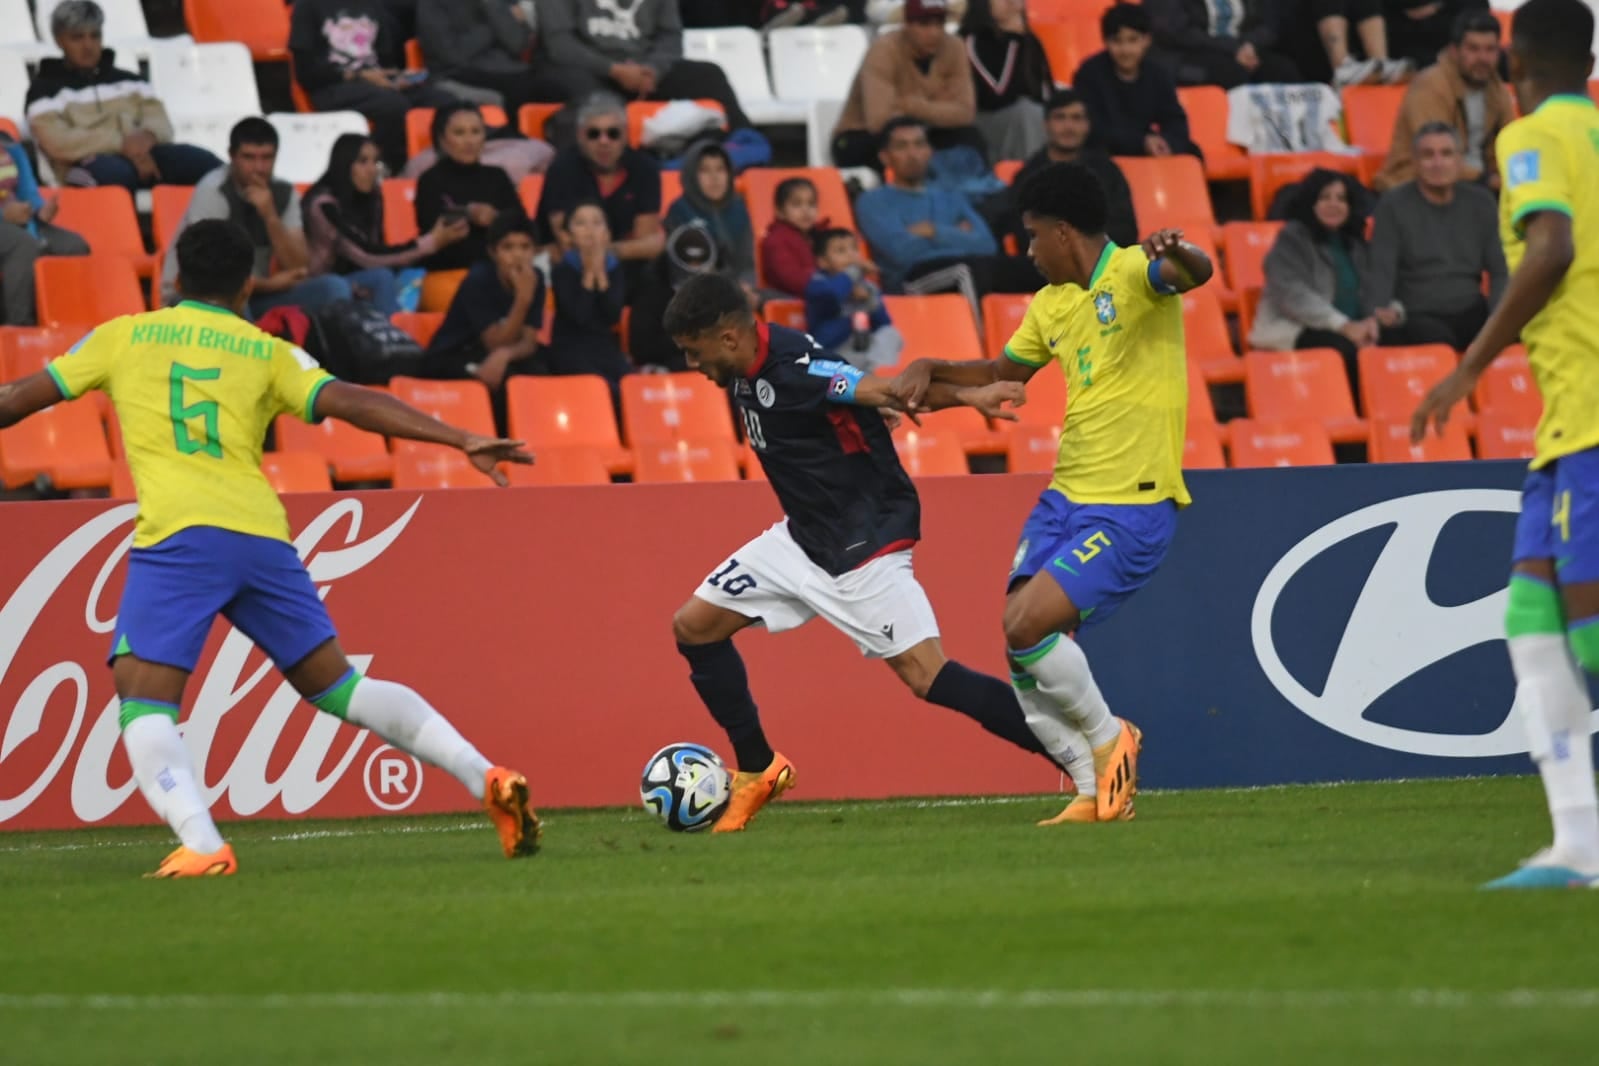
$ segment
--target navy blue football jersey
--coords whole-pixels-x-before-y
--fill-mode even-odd
[[[915,487],[899,461],[887,424],[876,410],[854,404],[855,390],[864,373],[821,348],[808,334],[760,322],[760,350],[749,376],[730,385],[733,403],[745,433],[788,518],[790,534],[813,562],[836,577],[884,553],[911,547],[920,537],[920,506]]]

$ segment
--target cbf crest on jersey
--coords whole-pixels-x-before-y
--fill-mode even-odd
[[[1108,292],[1104,292],[1095,296],[1093,301],[1097,319],[1103,325],[1108,325],[1115,321],[1117,314],[1112,294]]]

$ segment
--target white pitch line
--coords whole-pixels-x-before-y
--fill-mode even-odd
[[[511,992],[490,994],[444,991],[399,993],[152,994],[0,994],[0,1011],[182,1011],[239,1009],[266,1011],[332,1009],[360,1010],[579,1009],[834,1009],[851,1007],[959,1010],[1014,1010],[1116,1008],[1169,1009],[1219,1008],[1256,1010],[1297,1009],[1404,1008],[1424,1010],[1591,1010],[1599,1006],[1599,988],[1470,990],[1458,989],[1119,989],[1109,988],[953,989],[933,988],[855,989],[836,988],[811,990],[758,989],[692,992]]]

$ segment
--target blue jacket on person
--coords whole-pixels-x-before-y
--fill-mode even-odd
[[[862,194],[855,204],[856,219],[871,248],[872,259],[879,265],[886,291],[900,291],[907,274],[920,263],[942,258],[995,255],[999,248],[985,221],[962,194],[930,184],[914,189],[886,185]],[[936,231],[931,239],[910,233],[909,226],[931,221]],[[969,228],[961,228],[961,222],[969,223]]]
[[[852,316],[857,304],[852,298],[855,282],[847,272],[831,273],[819,270],[813,274],[804,291],[806,324],[807,330],[823,348],[835,351],[850,343],[853,331]],[[871,331],[892,324],[886,308],[879,302],[869,313]]]

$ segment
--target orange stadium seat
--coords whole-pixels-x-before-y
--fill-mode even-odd
[[[1052,363],[1038,369],[1026,383],[1027,402],[1017,410],[1019,421],[1016,425],[1038,425],[1053,426],[1058,430],[1062,424],[1065,416],[1067,393],[1067,381],[1066,374],[1058,363]]]
[[[141,313],[147,310],[135,267],[125,259],[103,256],[80,257],[42,257],[34,263],[37,292],[38,316],[41,323],[51,326],[92,326],[122,315]]]
[[[994,164],[994,175],[1007,185],[1013,184],[1016,175],[1026,163],[1021,160],[1003,160]]]
[[[1243,362],[1234,349],[1219,299],[1207,286],[1191,290],[1182,294],[1184,327],[1188,359],[1198,366],[1206,382],[1214,384],[1235,384],[1244,381]]]
[[[170,248],[192,197],[193,187],[161,184],[152,187],[152,229],[157,252]]]
[[[0,326],[0,382],[16,381],[42,370],[54,358],[66,353],[81,337],[84,331],[43,327]]]
[[[1496,412],[1502,415],[1513,415],[1519,421],[1534,425],[1542,415],[1542,401],[1534,380],[1525,348],[1517,343],[1503,352],[1483,371],[1474,393],[1474,403],[1479,412]],[[0,342],[0,352],[4,343]]]
[[[1220,233],[1219,228],[1201,229],[1184,231],[1184,240],[1193,244],[1207,255],[1213,266],[1213,276],[1202,288],[1215,297],[1224,312],[1234,312],[1238,309],[1237,295],[1227,282],[1223,259],[1218,242]]]
[[[756,241],[763,238],[776,217],[775,195],[777,187],[788,178],[807,178],[817,189],[818,219],[831,227],[857,230],[848,194],[838,169],[824,167],[771,168],[758,167],[745,170],[739,177]],[[663,193],[663,208],[666,202]]]
[[[1197,423],[1217,424],[1217,420],[1209,387],[1196,365],[1191,360],[1187,365],[1188,397],[1188,408],[1187,423],[1190,427]]]
[[[276,493],[287,493],[331,491],[332,487],[327,461],[320,455],[307,452],[273,452],[263,455],[261,468]]]
[[[463,488],[492,488],[495,484],[487,475],[476,469],[464,453],[457,450],[436,445],[400,440],[396,444],[393,460],[394,465],[393,488],[404,490]]]
[[[1228,222],[1222,228],[1222,239],[1230,287],[1242,297],[1243,292],[1252,290],[1257,293],[1265,286],[1264,261],[1283,226],[1282,222],[1269,221],[1265,222]]]
[[[682,195],[682,179],[681,172],[677,170],[664,170],[660,173],[661,191],[661,210],[662,216]]]
[[[604,378],[594,375],[538,377],[518,376],[506,382],[508,430],[513,438],[525,441],[541,460],[546,450],[583,450],[596,456],[609,474],[630,472],[633,455],[621,446],[609,387]]]
[[[518,187],[519,197],[529,218],[536,219],[540,200],[542,196],[544,178],[542,174],[529,174],[523,178]]]
[[[1049,473],[1053,471],[1057,458],[1061,428],[1059,424],[1052,426],[1042,423],[1022,423],[1012,427],[1008,435],[1007,448],[1007,470],[1012,473]]]
[[[288,59],[289,8],[279,0],[183,0],[184,20],[190,34],[200,43],[237,41],[249,47],[255,61],[280,61]]]
[[[1335,462],[1332,445],[1324,425],[1313,419],[1268,420],[1236,419],[1226,425],[1230,440],[1232,464],[1236,468],[1331,465]]]
[[[635,148],[641,147],[645,121],[669,105],[673,101],[632,101],[627,104],[626,115],[627,121],[628,143]],[[694,99],[692,102],[700,106],[723,114],[723,126],[726,126],[725,112],[721,104],[713,99]],[[663,197],[663,207],[666,202]]]
[[[1173,155],[1164,157],[1117,157],[1115,161],[1125,175],[1131,190],[1133,208],[1140,232],[1146,234],[1162,228],[1177,228],[1186,231],[1209,233],[1215,229],[1216,223],[1204,172],[1198,159],[1189,155]]]
[[[1367,183],[1381,168],[1389,152],[1406,90],[1402,85],[1349,86],[1342,90],[1342,101],[1350,143],[1361,150],[1365,158],[1362,177]]]
[[[911,426],[895,434],[896,448],[905,470],[914,477],[969,474],[969,469],[960,438],[952,433]]]
[[[698,373],[632,375],[624,379],[622,385],[623,428],[627,443],[636,450],[643,444],[681,441],[735,441],[731,412],[725,392]]]
[[[425,275],[422,283],[418,309],[425,312],[446,312],[467,273],[465,268],[455,270],[431,271]]]
[[[380,186],[382,201],[384,229],[384,240],[391,245],[403,245],[418,238],[419,232],[415,210],[416,180],[396,177],[383,180]]]
[[[426,349],[445,319],[445,312],[409,312],[401,311],[390,315],[392,323],[402,329]]]
[[[112,476],[112,459],[101,417],[94,402],[86,399],[54,405],[9,428],[0,430],[0,485],[9,489],[27,485],[42,477],[54,490],[68,490],[109,487]]]
[[[109,498],[116,500],[135,500],[137,495],[136,489],[126,462],[121,460],[113,460],[111,483],[109,489]]]
[[[383,437],[336,419],[326,419],[316,424],[309,424],[289,415],[280,415],[275,422],[275,443],[278,450],[293,453],[316,454],[333,472],[333,477],[342,482],[387,481],[393,476],[393,461]]]
[[[561,110],[563,105],[548,103],[529,103],[522,106],[518,113],[518,127],[523,136],[533,139],[544,139],[545,126],[549,118]]]
[[[438,419],[471,432],[486,436],[496,436],[487,387],[477,380],[459,380],[439,381],[397,376],[389,381],[389,389],[395,397]]]
[[[1103,49],[1103,43],[1099,28],[1099,13],[1073,10],[1068,14],[1065,10],[1068,5],[1057,0],[1057,4],[1051,5],[1053,14],[1044,21],[1033,20],[1028,27],[1044,49],[1050,65],[1052,78],[1058,83],[1070,84],[1083,60]],[[1061,17],[1053,17],[1057,12]]]
[[[1249,156],[1245,149],[1228,141],[1227,132],[1229,105],[1226,92],[1217,86],[1192,86],[1178,88],[1178,100],[1188,118],[1191,138],[1205,155],[1203,166],[1206,178],[1212,181],[1243,180],[1249,178]]]
[[[741,480],[733,443],[726,440],[702,439],[697,441],[681,440],[660,440],[648,442],[635,449],[634,481],[638,483],[657,483]]]
[[[1366,424],[1356,413],[1345,367],[1340,355],[1332,349],[1307,349],[1293,352],[1250,351],[1245,354],[1245,389],[1247,409],[1251,418],[1270,420],[1312,419],[1321,423],[1334,443],[1353,443],[1367,440]]]
[[[1373,462],[1401,462],[1422,461],[1429,462],[1467,460],[1473,458],[1465,428],[1458,416],[1450,421],[1441,437],[1430,427],[1427,435],[1420,446],[1410,444],[1410,421],[1408,417],[1401,419],[1376,419],[1372,420],[1368,450],[1369,460]]]
[[[1480,413],[1476,420],[1477,449],[1480,458],[1530,460],[1535,454],[1536,420],[1528,420],[1515,410],[1491,408]]]
[[[1003,357],[1005,347],[1023,321],[1032,296],[1025,294],[990,294],[982,298],[981,305],[984,327],[985,353],[990,360]]]
[[[1221,469],[1227,466],[1223,450],[1220,429],[1214,423],[1190,422],[1187,427],[1182,465],[1184,470],[1209,469]]]
[[[131,262],[142,277],[149,277],[154,260],[145,248],[133,199],[126,189],[114,184],[86,188],[67,186],[51,192],[60,206],[55,224],[84,236],[95,256],[118,256]]]
[[[408,157],[414,157],[433,146],[431,126],[436,112],[434,108],[414,108],[407,111],[405,120]],[[479,109],[485,125],[489,127],[502,127],[509,124],[509,119],[502,107],[495,105],[481,105]]]
[[[1321,168],[1334,170],[1356,178],[1360,177],[1360,156],[1353,154],[1341,154],[1326,152],[1307,152],[1303,153],[1264,153],[1250,155],[1250,190],[1252,215],[1257,220],[1265,220],[1273,199],[1281,188],[1300,181],[1314,169]]]
[[[1445,344],[1408,347],[1381,347],[1362,349],[1358,355],[1362,413],[1369,419],[1405,420],[1410,418],[1417,404],[1429,389],[1453,370],[1458,360],[1456,353]],[[1455,417],[1470,416],[1463,409]]]
[[[1004,454],[1006,446],[1003,430],[995,430],[984,416],[971,407],[952,407],[919,415],[922,431],[952,436],[959,441],[966,454]],[[902,424],[902,431],[918,429],[906,419]],[[1012,424],[1007,421],[999,424],[1008,428]]]
[[[952,360],[979,360],[985,357],[970,304],[961,296],[952,292],[919,296],[884,296],[884,304],[894,324],[904,336],[905,344],[901,357],[901,365],[922,357]]]
[[[611,479],[605,463],[596,450],[580,447],[535,448],[536,461],[533,465],[511,464],[506,468],[512,486],[586,485],[611,484]]]
[[[426,59],[421,47],[420,41],[413,38],[405,41],[405,69],[411,71],[420,71],[426,69]]]
[[[763,308],[763,316],[766,322],[801,331],[807,330],[807,323],[804,301],[796,299],[773,299],[767,301]]]

